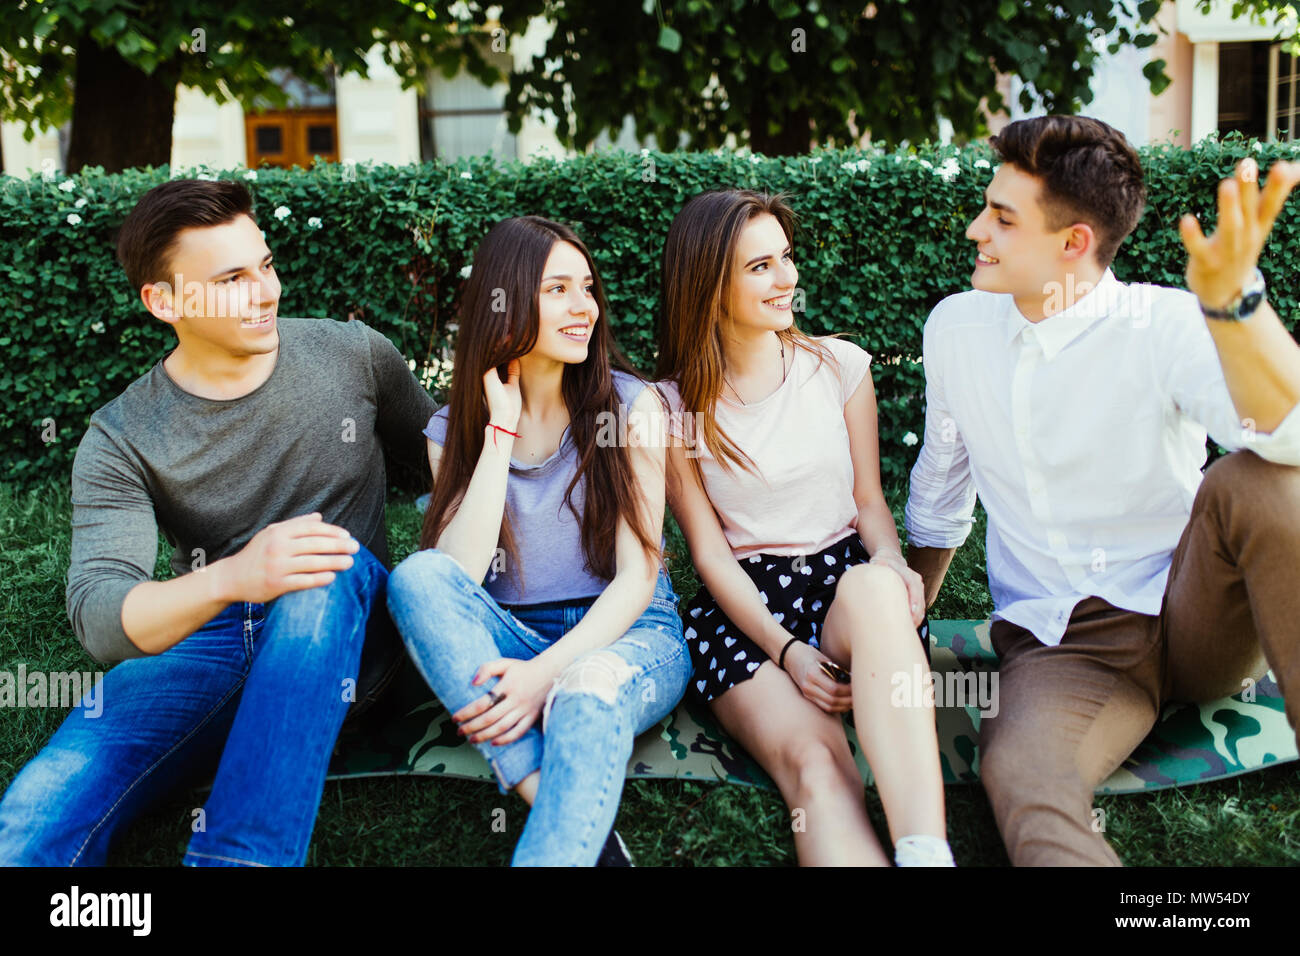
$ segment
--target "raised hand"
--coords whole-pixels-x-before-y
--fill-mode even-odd
[[[1204,235],[1195,217],[1189,214],[1180,219],[1180,235],[1189,255],[1186,277],[1188,287],[1206,308],[1219,309],[1231,303],[1250,282],[1266,239],[1291,190],[1300,180],[1300,163],[1276,162],[1269,172],[1262,191],[1258,185],[1259,171],[1254,159],[1246,158],[1237,165],[1234,176],[1221,182],[1218,189],[1218,220],[1216,229],[1208,238]]]
[[[520,363],[517,358],[508,363],[506,381],[502,382],[496,367],[489,368],[483,378],[485,395],[488,406],[490,423],[513,431],[517,426],[522,408],[522,398],[519,385]]]

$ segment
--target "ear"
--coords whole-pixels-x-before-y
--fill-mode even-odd
[[[155,283],[148,283],[141,287],[140,296],[143,303],[152,315],[170,325],[175,325],[182,316],[179,311],[171,284],[165,281]]]
[[[1079,222],[1072,225],[1065,232],[1065,243],[1062,251],[1064,259],[1068,262],[1077,262],[1092,254],[1096,247],[1096,236],[1092,227],[1086,223]]]

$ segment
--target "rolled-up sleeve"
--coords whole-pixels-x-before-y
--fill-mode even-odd
[[[157,556],[157,526],[153,503],[137,473],[92,422],[78,449],[73,465],[71,486],[72,514],[71,557],[66,590],[68,617],[78,640],[90,656],[104,664],[147,655],[129,640],[121,624],[121,611],[127,593],[140,583],[151,580]]]
[[[934,315],[926,324],[923,336],[923,362],[926,378],[926,404],[924,440],[916,463],[911,471],[908,500],[905,510],[905,523],[909,544],[920,547],[957,548],[964,543],[972,527],[976,492],[970,470],[968,452],[944,397],[941,350],[936,347]]]
[[[1203,427],[1218,444],[1230,451],[1247,449],[1272,462],[1294,466],[1300,465],[1300,407],[1293,408],[1279,425],[1269,433],[1259,432],[1252,421],[1239,417],[1228,389],[1214,341],[1193,296],[1187,293],[1179,297],[1178,307],[1169,311],[1170,320],[1161,327],[1153,342],[1156,351],[1153,357],[1164,388],[1182,413]]]

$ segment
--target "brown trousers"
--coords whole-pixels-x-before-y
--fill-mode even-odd
[[[980,726],[980,775],[1013,865],[1120,865],[1120,860],[1094,824],[1093,791],[1146,737],[1166,701],[1206,701],[1241,691],[1243,678],[1258,678],[1271,667],[1283,697],[1292,729],[1300,723],[1300,468],[1275,464],[1241,450],[1214,463],[1205,473],[1187,526],[1175,551],[1159,616],[1120,610],[1093,596],[1076,605],[1060,646],[1044,646],[1027,630],[1004,621],[994,621],[990,637],[1000,659],[999,713]]]

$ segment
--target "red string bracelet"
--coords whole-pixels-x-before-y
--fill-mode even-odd
[[[494,429],[493,435],[494,447],[497,447],[496,431],[503,432],[516,438],[522,437],[517,433],[509,430],[489,422],[487,427]]]

